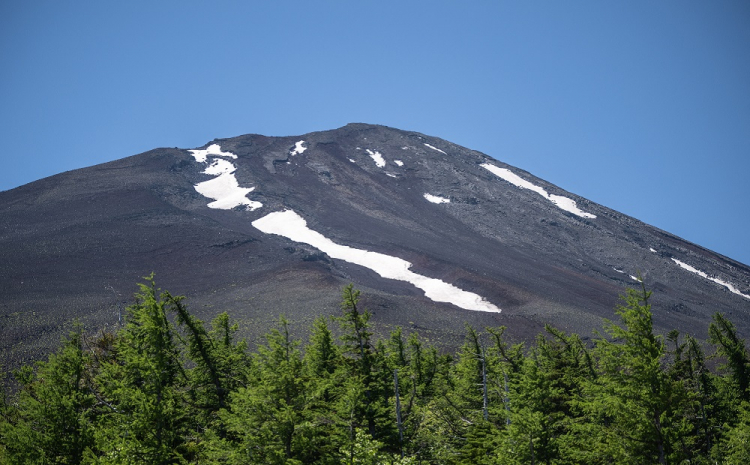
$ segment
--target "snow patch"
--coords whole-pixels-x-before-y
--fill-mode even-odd
[[[211,175],[218,176],[225,174],[229,174],[233,173],[236,169],[232,163],[226,160],[222,159],[215,159],[202,173]]]
[[[356,163],[357,162],[353,159],[349,158],[348,160],[352,163]]]
[[[386,173],[386,175],[393,178],[397,178],[398,176],[394,174],[390,173]]]
[[[189,150],[197,162],[204,163],[207,161],[207,156],[222,156],[231,158],[235,159],[238,157],[236,155],[229,152],[223,152],[221,149],[219,144],[212,144],[206,149]]]
[[[425,193],[426,194],[423,194],[424,198],[430,202],[437,204],[448,203],[450,203],[450,199]]]
[[[206,197],[215,200],[206,205],[210,208],[228,210],[245,204],[247,210],[252,211],[262,207],[262,203],[248,199],[246,195],[254,190],[254,187],[248,188],[240,187],[234,173],[237,169],[230,161],[223,159],[214,159],[202,173],[214,176],[216,178],[196,184],[194,187],[197,192]],[[208,156],[216,156],[227,157],[236,159],[237,155],[227,152],[222,152],[219,144],[214,144],[203,150],[190,150],[196,160],[201,163],[208,163]]]
[[[405,164],[400,160],[394,160],[394,163],[400,167],[401,167]]]
[[[373,151],[369,149],[365,150],[375,162],[378,167],[382,168],[384,167],[386,163],[384,159],[380,153],[376,151]]]
[[[566,197],[548,193],[545,189],[530,182],[524,179],[507,169],[498,167],[488,163],[483,163],[481,166],[501,178],[520,188],[530,190],[539,194],[554,204],[559,208],[584,218],[596,218],[596,215],[585,212],[579,209],[575,201]]]
[[[635,276],[631,275],[629,275],[631,279],[637,282],[642,282],[642,280]]]
[[[649,251],[653,253],[658,253],[656,252],[658,251],[653,248],[649,248]]]
[[[424,144],[425,146],[431,149],[442,153],[446,155],[448,154],[442,150],[439,149],[429,144],[425,143]]]
[[[613,268],[613,270],[619,273],[624,274],[625,272],[625,271],[615,268]]]
[[[334,259],[339,259],[371,269],[383,278],[399,280],[408,282],[425,292],[426,297],[434,301],[450,303],[464,309],[469,310],[500,313],[501,309],[476,294],[465,291],[438,279],[425,277],[408,270],[413,264],[400,258],[338,244],[319,233],[308,228],[305,220],[292,210],[288,210],[280,212],[273,212],[251,223],[254,227],[267,234],[273,234],[285,237],[293,241],[308,244],[322,251]]]
[[[739,295],[748,299],[750,299],[750,295],[743,294],[732,284],[721,280],[717,278],[711,277],[704,272],[693,267],[677,259],[673,258],[671,259],[679,266],[684,269],[700,276],[708,280],[725,287],[735,294]]]
[[[295,143],[295,147],[290,151],[290,155],[293,156],[304,153],[305,149],[306,151],[308,149],[302,145],[306,142],[302,140]]]

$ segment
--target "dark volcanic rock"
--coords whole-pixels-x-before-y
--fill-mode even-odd
[[[547,323],[588,336],[604,317],[611,318],[618,298],[639,271],[654,294],[654,321],[660,332],[675,328],[704,339],[711,314],[724,311],[744,336],[750,335],[750,300],[677,264],[677,260],[750,294],[749,267],[570,193],[490,157],[437,138],[380,126],[352,124],[339,129],[293,137],[243,136],[211,142],[238,157],[231,160],[240,187],[254,187],[247,199],[264,204],[260,209],[213,210],[193,185],[213,178],[188,150],[158,149],[111,163],[68,172],[0,193],[0,348],[5,366],[17,366],[53,348],[75,318],[93,330],[118,324],[118,311],[129,302],[137,281],[154,271],[159,286],[187,296],[189,308],[206,320],[227,309],[253,341],[285,313],[302,333],[317,315],[337,314],[340,288],[351,281],[363,291],[364,303],[373,313],[375,326],[383,332],[397,325],[417,329],[434,342],[453,346],[461,340],[465,321],[477,327],[506,325],[512,338],[531,338]],[[309,227],[339,244],[398,257],[413,263],[411,271],[444,281],[481,296],[502,309],[502,313],[471,312],[450,304],[433,302],[410,283],[382,278],[371,270],[329,256],[314,247],[260,231],[250,224],[268,213],[291,209],[305,219]],[[597,216],[589,219],[564,210],[535,191],[517,187],[481,166],[485,163],[507,169],[550,194],[574,200],[579,209]],[[425,199],[424,193],[451,200],[435,205]],[[369,153],[381,153],[385,166],[379,167]],[[305,152],[295,155],[295,143],[304,140]]]

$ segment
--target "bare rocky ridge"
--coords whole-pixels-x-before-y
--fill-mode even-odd
[[[626,287],[639,284],[631,277],[640,272],[654,295],[654,323],[661,332],[674,328],[704,339],[711,314],[724,311],[744,336],[750,335],[750,299],[678,265],[673,258],[732,286],[741,294],[750,295],[750,267],[587,200],[483,154],[437,138],[380,126],[353,123],[339,129],[292,137],[243,136],[210,142],[238,157],[232,161],[239,186],[255,189],[246,198],[264,205],[259,208],[212,209],[194,186],[211,178],[188,150],[158,149],[113,162],[60,174],[0,194],[0,349],[5,367],[27,362],[54,348],[76,317],[92,329],[118,324],[118,309],[128,303],[139,279],[155,271],[158,284],[173,293],[187,295],[189,308],[206,321],[225,309],[237,320],[251,341],[266,331],[283,312],[302,334],[316,316],[337,314],[340,288],[351,281],[361,290],[376,327],[383,332],[397,325],[416,330],[438,344],[457,345],[464,332],[464,321],[477,327],[506,325],[512,338],[529,339],[547,323],[587,336],[608,317]],[[468,311],[446,303],[435,303],[410,283],[382,278],[371,270],[329,256],[314,247],[255,229],[252,222],[270,213],[290,209],[305,219],[307,226],[339,244],[398,257],[414,264],[410,270],[477,294],[503,310],[500,314]],[[481,165],[504,168],[547,193],[549,198],[506,181]],[[595,218],[577,216],[549,199],[560,195]],[[424,194],[450,202],[433,203]],[[376,162],[375,151],[385,163]]]

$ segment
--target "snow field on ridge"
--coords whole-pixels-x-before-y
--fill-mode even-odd
[[[306,142],[303,140],[301,140],[295,143],[295,147],[290,151],[290,155],[293,156],[304,153],[305,149],[306,151],[308,149],[302,145]]]
[[[708,276],[706,273],[691,266],[677,259],[673,258],[672,259],[675,263],[682,268],[706,279],[720,285],[726,287],[730,291],[735,294],[739,295],[747,299],[750,299],[750,295],[746,295],[741,292],[732,284],[713,277]]]
[[[547,193],[545,189],[530,182],[524,179],[507,169],[501,168],[488,163],[483,163],[481,166],[501,178],[510,183],[515,185],[520,188],[530,190],[537,193],[551,202],[559,208],[584,218],[596,218],[596,215],[585,212],[579,209],[575,201],[566,197]]]
[[[207,160],[207,156],[222,156],[231,158],[236,159],[237,157],[236,155],[229,152],[222,152],[219,144],[211,144],[207,149],[203,149],[189,150],[197,161],[204,164]]]
[[[432,203],[439,204],[446,203],[450,203],[450,199],[425,193],[423,196],[425,199]]]
[[[385,167],[386,162],[382,156],[382,154],[377,151],[373,151],[369,149],[366,149],[366,151],[374,161],[379,168],[381,168]]]
[[[446,155],[448,154],[442,150],[435,147],[429,144],[425,143],[424,144],[424,145],[431,149],[442,153]]]
[[[426,277],[410,271],[411,263],[400,258],[338,244],[319,233],[308,228],[305,220],[291,209],[268,214],[251,223],[254,227],[267,234],[273,234],[285,237],[293,241],[307,244],[320,250],[335,259],[339,259],[371,269],[384,278],[408,282],[422,290],[429,299],[438,302],[450,303],[464,309],[468,310],[498,313],[502,310],[477,294],[465,291],[438,279]]]
[[[248,199],[246,195],[255,189],[254,187],[246,188],[240,187],[234,174],[236,167],[226,159],[214,159],[211,163],[202,173],[215,176],[215,178],[194,185],[195,190],[205,197],[215,200],[207,205],[209,208],[229,210],[238,206],[245,205],[248,210],[252,211],[262,207],[262,203]],[[237,155],[227,152],[222,152],[219,144],[213,144],[204,150],[190,150],[194,158],[201,163],[208,163],[208,156],[220,156],[236,159]]]

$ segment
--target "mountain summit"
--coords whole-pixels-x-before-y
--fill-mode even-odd
[[[415,328],[438,343],[455,344],[464,332],[464,321],[477,327],[505,325],[511,337],[532,338],[546,323],[587,336],[608,317],[627,286],[640,286],[640,277],[653,292],[654,325],[662,332],[674,328],[704,339],[711,314],[721,311],[737,324],[740,335],[750,335],[750,267],[580,197],[486,155],[431,136],[380,126],[352,123],[339,129],[291,137],[248,135],[214,141],[195,149],[157,149],[121,160],[60,174],[0,194],[0,350],[11,365],[33,358],[55,346],[74,318],[93,329],[118,324],[119,314],[141,277],[155,272],[158,284],[176,294],[185,294],[192,311],[207,320],[224,309],[244,324],[243,331],[252,338],[271,327],[281,313],[305,328],[318,315],[338,314],[339,289],[350,282],[363,291],[363,304],[371,310],[376,328]]]

